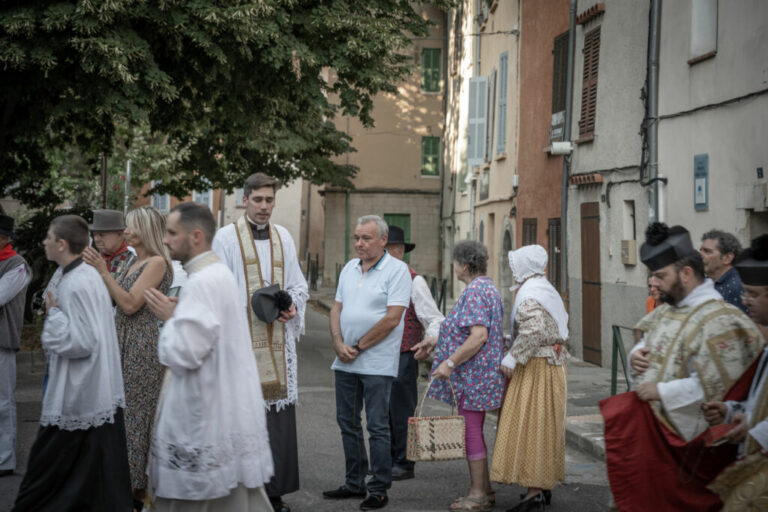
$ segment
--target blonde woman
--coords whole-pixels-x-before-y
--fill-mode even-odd
[[[125,241],[136,251],[136,256],[131,265],[115,278],[111,276],[103,259],[95,249],[88,247],[83,253],[83,260],[98,271],[105,283],[113,300],[117,305],[115,321],[119,344],[126,399],[125,423],[132,484],[136,509],[140,508],[147,482],[145,471],[150,444],[151,430],[162,378],[162,369],[157,356],[158,326],[157,319],[145,305],[144,291],[150,288],[156,288],[163,293],[167,293],[173,278],[172,266],[169,254],[162,241],[165,231],[165,218],[152,207],[146,206],[130,211],[126,217]]]

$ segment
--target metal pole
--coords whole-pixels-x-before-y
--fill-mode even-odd
[[[125,187],[124,196],[124,215],[127,215],[129,206],[130,198],[130,190],[131,168],[131,159],[128,159],[126,165]]]
[[[659,47],[661,12],[661,0],[651,0],[651,19],[649,35],[648,68],[648,109],[647,118],[648,166],[649,173],[648,178],[650,183],[649,192],[649,223],[656,221],[661,221],[659,196],[660,192],[660,183],[658,179],[658,94],[659,72]]]
[[[101,207],[106,209],[107,203],[107,159],[106,155],[102,155],[102,163],[100,180],[101,182]]]
[[[563,140],[570,143],[571,127],[573,84],[573,58],[575,42],[576,8],[576,0],[571,0],[570,5],[567,70],[566,85],[566,99],[564,121],[565,122]],[[566,293],[568,288],[567,283],[567,234],[568,206],[567,197],[570,161],[570,155],[563,157],[561,197],[561,239],[560,243],[561,257],[561,270],[560,289],[561,293]]]

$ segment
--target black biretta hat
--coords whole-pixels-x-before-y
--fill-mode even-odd
[[[254,292],[251,301],[251,306],[258,319],[266,323],[272,323],[277,319],[281,311],[286,311],[290,309],[292,302],[290,295],[286,292],[281,290],[279,284],[272,284],[274,285],[262,288]]]
[[[691,241],[689,232],[683,226],[675,226],[669,227],[665,224],[656,222],[650,225],[646,231],[646,240],[640,250],[641,261],[652,271],[654,271],[676,262],[696,252]]]
[[[757,286],[768,286],[768,234],[764,234],[752,240],[751,247],[742,252],[739,256],[737,261],[734,265],[738,272],[743,284]]]

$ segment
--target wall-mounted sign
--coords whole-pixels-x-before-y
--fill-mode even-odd
[[[708,154],[702,154],[698,155],[694,155],[694,205],[695,211],[708,211],[708,192],[709,158]]]

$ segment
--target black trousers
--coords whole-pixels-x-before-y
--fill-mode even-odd
[[[20,487],[13,510],[15,512],[130,512],[133,507],[124,422],[122,409],[117,409],[113,423],[105,423],[101,426],[84,430],[66,431],[54,426],[41,427],[30,452],[28,466]]]
[[[415,463],[406,459],[407,437],[408,418],[414,415],[418,399],[418,362],[414,357],[413,352],[408,351],[400,353],[398,376],[392,383],[390,402],[390,421],[392,466],[410,470],[414,468]]]

